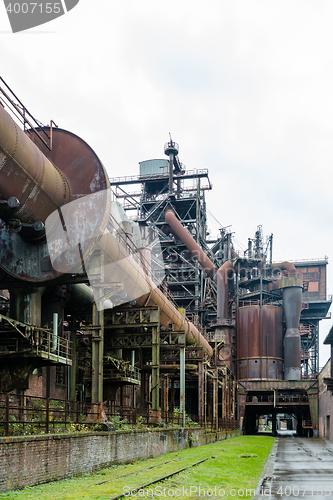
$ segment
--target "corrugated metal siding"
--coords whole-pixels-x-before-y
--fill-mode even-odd
[[[148,160],[140,162],[139,161],[140,169],[140,176],[168,175],[169,163],[167,159],[151,159],[153,160]]]

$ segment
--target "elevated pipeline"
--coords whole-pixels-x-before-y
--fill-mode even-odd
[[[83,197],[92,195],[93,200],[102,193],[109,193],[110,187],[107,173],[98,157],[88,145],[76,135],[58,128],[53,129],[52,150],[41,151],[31,139],[33,135],[30,130],[22,131],[3,107],[0,106],[0,238],[0,267],[15,279],[40,284],[58,278],[64,273],[56,270],[51,266],[48,247],[45,239],[44,224],[50,214],[54,214],[62,207],[70,205]],[[80,223],[88,230],[91,225],[103,231],[107,224],[110,212],[110,196],[106,195],[97,210],[90,209],[89,215],[81,213],[81,219],[89,218],[89,224]],[[82,245],[82,255],[85,259],[89,254],[90,249],[85,250]]]
[[[4,108],[0,105],[0,160],[1,164],[0,175],[0,199],[7,200],[12,197],[19,199],[19,206],[10,214],[24,223],[33,223],[37,221],[45,222],[46,218],[60,206],[70,201],[70,187],[68,182],[57,167],[53,165],[11,118]]]
[[[165,220],[172,230],[180,239],[209,276],[217,283],[217,318],[221,320],[221,319],[229,317],[228,308],[228,286],[229,272],[233,269],[233,265],[231,261],[227,261],[218,269],[195,241],[186,229],[177,218],[173,210],[169,209],[165,215]]]
[[[49,214],[56,212],[63,206],[72,200],[110,188],[106,171],[96,155],[87,144],[75,135],[60,129],[53,129],[53,149],[45,155],[17,125],[1,105],[0,107],[0,160],[2,167],[0,173],[0,199],[18,198],[19,206],[14,207],[11,216],[25,223],[44,222]],[[90,247],[83,256],[86,261],[96,247],[105,252],[105,272],[110,282],[124,281],[124,288],[129,298],[133,297],[139,305],[155,305],[160,307],[161,324],[167,326],[173,324],[175,331],[185,331],[187,343],[192,344],[196,342],[211,356],[213,351],[199,331],[180,313],[154,284],[141,267],[126,251],[109,231],[105,229],[107,221],[106,212],[108,206],[106,202],[98,215],[100,236],[95,247]],[[23,241],[19,233],[7,231],[6,224],[0,221],[2,242],[0,246],[0,264],[3,269],[23,282],[30,281],[48,282],[61,274],[41,264],[41,260],[49,262],[49,254],[46,242],[37,245],[32,242],[26,244],[22,258],[18,260],[16,251],[20,248]],[[29,263],[29,268],[22,270],[17,265],[17,260]],[[89,296],[87,289],[80,289],[83,294]]]
[[[189,233],[177,218],[173,210],[170,209],[165,212],[165,220],[170,227],[173,231],[180,239],[191,253],[196,259],[208,275],[210,277],[214,279],[217,271],[217,267],[215,266]]]
[[[279,263],[274,263],[270,264],[270,266],[272,269],[276,269],[285,270],[292,273],[297,271],[295,265],[288,261],[284,261]]]
[[[142,266],[134,260],[134,259],[109,231],[106,229],[103,235],[98,242],[98,248],[103,251],[104,259],[104,278],[105,282],[117,282],[118,280],[123,282],[123,290],[127,295],[128,301],[135,300],[138,307],[151,306],[158,306],[160,309],[160,323],[168,329],[172,324],[175,331],[184,331],[186,338],[186,343],[191,345],[196,343],[201,346],[208,355],[212,357],[213,351],[208,342],[194,325],[184,317],[153,282],[150,277],[146,274]]]

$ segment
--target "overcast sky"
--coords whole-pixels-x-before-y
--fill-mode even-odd
[[[328,258],[328,294],[333,293],[333,239],[332,234],[333,206],[331,202],[333,151],[333,2],[329,0],[270,0],[183,0],[163,2],[156,0],[80,0],[78,5],[65,15],[49,23],[22,33],[12,34],[4,6],[0,4],[0,29],[1,75],[32,113],[46,125],[52,119],[60,126],[82,137],[97,153],[111,176],[139,174],[138,162],[149,158],[164,158],[163,147],[169,132],[180,145],[179,157],[188,169],[208,168],[213,188],[207,195],[208,209],[223,226],[231,225],[239,248],[244,248],[259,224],[263,226],[264,235],[274,234],[274,261]],[[332,320],[323,320],[320,329],[321,344],[332,324]],[[329,355],[329,347],[320,347],[320,366],[324,365]],[[218,224],[210,217],[212,235],[217,234]]]

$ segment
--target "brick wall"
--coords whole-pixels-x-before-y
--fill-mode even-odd
[[[319,437],[324,438],[329,440],[333,440],[333,397],[331,391],[327,390],[327,387],[323,380],[325,378],[330,378],[331,368],[331,360],[328,360],[325,366],[320,373],[318,377],[319,383]]]
[[[56,399],[67,399],[68,395],[66,386],[68,377],[68,370],[66,365],[61,368],[64,370],[65,380],[65,384],[57,384],[56,375],[56,366],[50,367],[42,367],[39,374],[29,373],[28,388],[25,390],[24,394],[28,396],[37,397],[47,397],[47,372],[49,368],[50,386],[50,392],[49,397]]]
[[[237,433],[228,432],[227,437],[225,432],[213,433],[206,433],[200,429],[189,430],[180,429],[159,429],[148,431],[137,431],[133,433],[128,431],[53,435],[23,436],[0,438],[0,491],[7,491],[67,478],[107,467],[113,464],[122,464],[154,457],[193,445],[198,446],[231,437]],[[189,431],[192,436],[189,441]]]

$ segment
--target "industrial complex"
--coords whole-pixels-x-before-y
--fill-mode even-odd
[[[109,178],[98,156],[83,139],[54,125],[42,126],[1,78],[0,93],[0,260],[1,295],[0,306],[1,406],[6,409],[1,423],[4,434],[9,434],[9,416],[11,405],[29,405],[29,398],[54,399],[69,402],[69,411],[78,403],[88,422],[102,422],[106,427],[114,415],[134,420],[140,416],[155,424],[166,423],[177,416],[182,427],[188,418],[202,426],[252,434],[266,429],[275,434],[282,426],[304,436],[329,436],[333,376],[328,363],[323,376],[319,375],[319,322],[329,316],[331,301],[327,296],[326,270],[328,259],[274,262],[273,233],[265,238],[261,225],[249,237],[246,251],[241,253],[234,248],[232,233],[222,226],[216,239],[208,235],[206,192],[212,189],[208,170],[187,170],[180,161],[179,146],[171,137],[161,149],[161,158],[142,161],[130,177]],[[320,414],[320,393],[326,406]],[[333,344],[333,333],[325,341]]]

